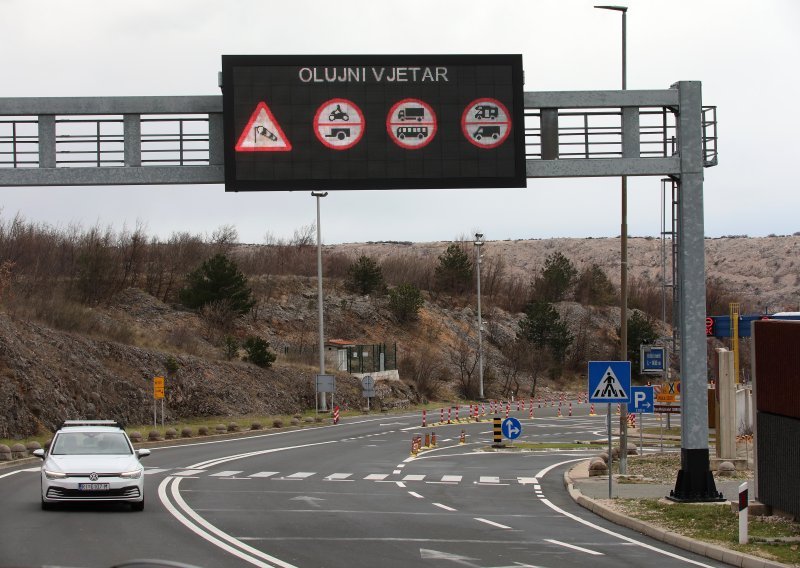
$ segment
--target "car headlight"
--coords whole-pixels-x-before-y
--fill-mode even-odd
[[[126,479],[137,479],[141,477],[143,470],[144,469],[139,469],[131,471],[119,473],[119,477]]]
[[[67,474],[62,472],[52,471],[48,470],[44,470],[45,475],[47,479],[55,480],[56,479],[63,479],[67,477]]]

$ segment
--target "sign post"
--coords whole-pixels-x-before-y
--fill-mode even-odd
[[[161,399],[162,426],[163,428],[164,416],[164,409],[165,385],[164,377],[154,377],[153,381],[154,395],[154,428],[157,428],[157,400]]]
[[[631,398],[628,403],[628,413],[639,413],[640,448],[643,448],[643,429],[642,414],[654,414],[654,388],[651,386],[631,386]]]
[[[374,380],[372,376],[367,375],[362,378],[362,397],[367,399],[367,413],[370,409],[370,398],[375,396],[374,384]]]
[[[611,403],[628,403],[630,396],[631,370],[630,361],[589,361],[588,366],[588,390],[590,403],[607,403],[608,452],[609,460],[608,466],[609,476],[609,499],[612,498],[613,463],[612,450]],[[620,447],[620,453],[627,452],[627,448]]]
[[[331,393],[335,392],[335,376],[323,374],[316,374],[316,400],[317,398],[316,412],[319,413],[319,393]],[[332,400],[331,404],[333,404]]]

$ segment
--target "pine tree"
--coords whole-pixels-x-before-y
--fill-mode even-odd
[[[352,264],[348,267],[347,274],[346,285],[348,289],[362,295],[366,295],[376,292],[383,292],[385,287],[384,279],[381,267],[374,259],[363,254]]]
[[[472,263],[467,254],[459,244],[453,243],[447,248],[443,254],[439,256],[439,264],[435,270],[435,277],[437,289],[440,291],[461,294],[470,287],[472,276]]]
[[[234,313],[242,315],[247,313],[255,304],[251,290],[248,286],[246,277],[242,274],[235,262],[223,254],[217,254],[207,260],[198,268],[187,276],[186,285],[179,293],[181,302],[189,308],[198,309],[208,304],[223,302],[227,304]]]

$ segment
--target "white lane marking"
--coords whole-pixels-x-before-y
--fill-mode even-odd
[[[283,451],[336,443],[336,440],[329,440],[331,441],[320,442],[262,450],[244,453],[205,461],[189,466],[190,470],[192,468],[204,469],[232,461],[252,457]]]
[[[489,476],[480,476],[479,481],[479,483],[486,484],[499,484],[500,480],[500,478],[499,477]]]
[[[570,513],[553,504],[548,499],[544,498],[540,501],[553,510],[584,525],[604,533],[618,538],[624,541],[684,562],[706,568],[712,568],[711,566],[661,549],[615,532],[595,524]],[[557,463],[550,466],[537,473],[536,477],[540,478],[553,469],[564,464],[582,460],[579,459],[575,460],[569,460]]]
[[[538,482],[537,478],[533,477],[518,477],[517,479],[519,484],[524,485],[529,484],[533,484],[534,486],[538,486]]]
[[[211,525],[193,511],[183,500],[179,493],[179,486],[181,478],[166,477],[159,486],[158,493],[163,505],[174,517],[191,531],[207,541],[227,552],[260,568],[275,568],[275,565],[285,568],[298,568],[290,564],[262,552],[248,545],[241,542]],[[166,487],[172,482],[172,494],[177,504],[185,513],[206,530],[202,529],[191,521],[169,501]],[[240,547],[241,551],[225,543],[220,538]],[[257,557],[273,562],[271,564],[260,561]],[[208,533],[213,533],[217,538]]]
[[[352,473],[334,473],[324,478],[325,480],[332,481],[337,481],[348,480],[346,479],[353,475]]]
[[[0,479],[13,475],[19,473],[24,470],[17,470],[4,474],[0,474]]]
[[[276,472],[262,471],[263,472],[258,472],[251,475],[248,477],[255,478],[267,478],[278,474],[280,472]]]
[[[242,473],[242,471],[224,471],[216,473],[215,473],[208,475],[211,477],[232,477],[240,473]]]
[[[394,475],[397,475],[402,473],[402,470],[398,469],[395,469],[393,472]]]
[[[422,481],[427,476],[425,475],[412,474],[410,475],[406,475],[403,479],[403,481]]]
[[[395,482],[397,486],[401,488],[405,488],[407,486],[402,482],[398,481],[396,482]]]
[[[162,472],[167,471],[171,468],[154,468],[150,469],[145,469],[144,472],[145,475],[161,473]]]
[[[377,481],[384,480],[390,474],[370,474],[363,478],[366,480]]]
[[[431,503],[435,506],[438,507],[447,511],[453,512],[458,511],[455,509],[440,503]]]
[[[182,477],[189,476],[193,476],[199,473],[204,473],[205,471],[201,469],[186,469],[188,470],[177,471],[170,475],[175,476]]]
[[[511,529],[511,527],[498,523],[482,518],[476,518],[474,519],[478,521],[498,528],[505,529]]]
[[[420,499],[424,499],[425,498],[421,495],[415,492],[411,491],[409,491],[408,494],[416,498]]]
[[[314,475],[315,475],[316,472],[304,472],[300,471],[302,472],[297,472],[285,477],[285,479],[305,479]]]
[[[21,471],[26,472],[41,472],[41,467],[32,467],[34,468],[29,468],[21,470]]]
[[[442,482],[452,482],[457,483],[461,481],[463,477],[464,476],[458,475],[443,475],[441,479]]]

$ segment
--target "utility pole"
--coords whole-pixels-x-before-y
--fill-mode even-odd
[[[477,298],[477,321],[479,369],[479,400],[484,400],[484,368],[482,344],[482,325],[481,302],[481,248],[485,242],[483,233],[476,233],[474,242],[476,253]]]
[[[620,361],[627,361],[627,309],[628,299],[627,232],[627,176],[621,176],[621,229],[620,234],[621,244],[620,299],[620,334],[621,350]],[[627,406],[623,404],[620,413],[620,474],[627,474]],[[622,16],[622,90],[627,90],[626,71],[626,19],[627,7],[603,5],[595,8],[620,12]]]

